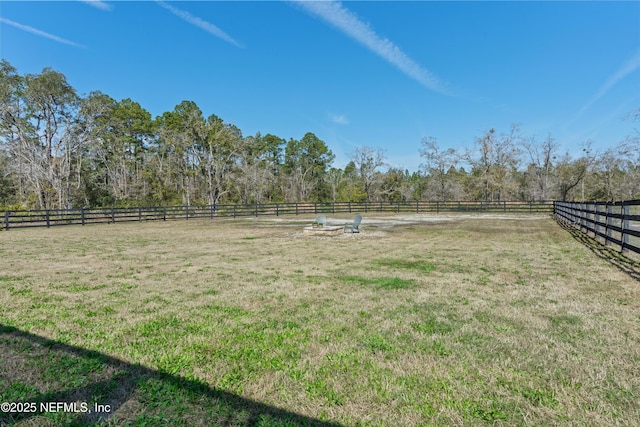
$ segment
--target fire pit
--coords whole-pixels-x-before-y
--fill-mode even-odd
[[[344,226],[324,226],[320,227],[308,226],[303,229],[304,234],[310,235],[321,236],[334,236],[338,235],[343,234],[344,230]]]

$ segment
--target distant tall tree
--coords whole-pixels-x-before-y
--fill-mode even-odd
[[[226,123],[216,115],[210,115],[207,120],[207,133],[206,146],[207,156],[204,166],[207,174],[208,196],[208,200],[210,204],[216,204],[221,203],[231,190],[231,184],[237,171],[238,160],[241,156],[244,150],[244,141],[241,130],[232,124]]]
[[[9,158],[4,150],[0,150],[0,207],[2,206],[13,205],[17,203],[17,187],[14,181],[14,176],[10,167],[9,166]]]
[[[89,134],[89,142],[84,157],[83,180],[87,190],[86,196],[88,204],[101,206],[115,204],[121,205],[163,202],[170,201],[164,197],[157,197],[159,192],[158,174],[164,172],[162,155],[156,150],[158,135],[156,124],[151,118],[151,114],[135,101],[128,99],[117,101],[102,92],[93,92],[81,101],[80,119],[85,132]]]
[[[384,173],[380,173],[379,201],[398,202],[406,201],[402,190],[405,182],[409,180],[409,173],[401,168],[391,167]]]
[[[425,175],[419,171],[409,172],[405,170],[405,178],[402,182],[400,188],[398,189],[403,201],[407,202],[412,201],[418,201],[422,199],[424,194],[426,194],[425,187]]]
[[[200,165],[205,161],[207,132],[206,123],[201,110],[193,101],[183,101],[170,112],[166,112],[156,120],[158,127],[159,142],[162,152],[167,155],[171,179],[182,198],[182,204],[190,205],[199,199],[198,189],[200,178]]]
[[[355,149],[351,155],[352,160],[358,173],[358,178],[360,179],[367,201],[372,202],[376,197],[376,192],[379,190],[378,186],[382,179],[378,169],[385,165],[385,157],[382,149],[364,146],[362,146]]]
[[[275,174],[277,172],[283,161],[283,151],[286,144],[286,140],[277,136],[271,134],[263,135],[259,132],[254,136],[250,136],[245,138],[247,142],[244,145],[245,152],[244,157],[253,161],[263,162],[264,164],[272,167]]]
[[[338,191],[340,184],[343,179],[343,170],[336,168],[332,168],[325,174],[325,180],[329,186],[331,196],[331,200],[334,204],[338,199]]]
[[[514,175],[519,162],[519,151],[517,147],[519,139],[519,129],[517,125],[512,125],[510,132],[506,134],[497,135],[495,129],[490,129],[481,137],[476,140],[476,150],[467,152],[465,160],[472,165],[472,175],[475,179],[475,197],[484,200],[504,200],[512,196],[517,186]]]
[[[262,203],[268,199],[273,190],[275,177],[279,167],[277,163],[278,155],[278,145],[274,147],[270,144],[276,140],[269,138],[264,138],[259,132],[254,136],[248,136],[244,138],[243,149],[238,159],[238,168],[236,176],[234,180],[235,194],[241,203]]]
[[[284,169],[287,175],[286,186],[287,200],[292,201],[320,201],[328,198],[328,192],[324,177],[335,157],[324,141],[320,140],[314,133],[308,132],[299,140],[290,139],[285,148]]]
[[[281,182],[283,178],[282,168],[284,160],[284,151],[286,144],[286,139],[277,136],[272,134],[266,134],[260,138],[260,154],[259,158],[262,165],[271,169],[272,182],[270,184],[267,195],[267,199],[272,202],[277,201],[284,201]]]
[[[354,162],[350,161],[345,167],[340,181],[338,185],[338,200],[344,202],[363,202],[367,200],[367,196],[362,185],[361,186],[357,168]]]
[[[115,199],[110,184],[110,172],[107,160],[109,151],[107,144],[112,127],[112,119],[116,101],[109,96],[96,90],[81,100],[79,115],[79,126],[86,135],[88,141],[84,151],[81,167],[82,181],[81,179],[82,195],[76,201],[82,206],[104,206],[111,205]]]
[[[136,102],[130,99],[124,99],[118,102],[105,95],[96,94],[94,106],[101,114],[96,121],[96,130],[97,134],[92,144],[94,158],[98,160],[104,169],[104,185],[108,186],[112,201],[118,203],[136,203],[147,196],[148,190],[145,180],[145,154],[151,139],[154,135],[154,129],[150,113],[143,108]]]
[[[541,143],[537,143],[534,138],[523,139],[520,144],[528,155],[528,162],[527,175],[529,182],[525,183],[528,189],[528,199],[545,200],[550,200],[552,197],[552,189],[554,182],[554,163],[559,146],[549,134],[548,137]]]
[[[558,188],[560,200],[567,201],[571,199],[576,200],[585,200],[585,195],[583,191],[576,193],[576,189],[583,183],[591,165],[593,160],[590,154],[590,148],[586,147],[583,150],[584,155],[577,159],[572,159],[568,153],[563,156],[556,165],[556,171],[558,182]]]
[[[436,138],[432,137],[427,137],[422,140],[423,147],[420,151],[420,154],[426,161],[424,168],[429,178],[429,182],[427,190],[430,199],[444,201],[453,199],[454,189],[456,183],[452,180],[453,176],[448,173],[453,167],[454,170],[459,161],[459,157],[454,149],[450,148],[443,151],[439,148]]]
[[[274,178],[271,169],[265,167],[258,162],[241,162],[238,166],[237,174],[233,180],[233,184],[235,188],[238,201],[243,204],[264,203],[271,187]]]
[[[11,157],[17,162],[17,173],[21,175],[36,196],[38,206],[43,209],[56,208],[67,208],[71,206],[71,191],[74,164],[77,160],[76,155],[81,148],[81,141],[74,134],[79,99],[74,90],[68,83],[64,75],[47,67],[39,74],[30,74],[22,78],[18,77],[15,69],[8,62],[3,61],[0,67],[1,76],[1,88],[2,135]]]
[[[12,157],[20,143],[16,131],[17,124],[25,122],[24,113],[21,108],[21,97],[24,90],[24,79],[17,73],[17,69],[4,59],[0,63],[0,188],[2,186],[0,203],[7,204],[11,193],[19,200],[24,202],[26,189],[25,188],[27,176],[22,169],[27,166],[17,159]],[[14,183],[12,177],[16,177]],[[13,167],[10,166],[13,160]]]
[[[623,159],[618,150],[614,149],[609,149],[595,157],[594,156],[591,174],[594,182],[589,187],[588,199],[615,201],[621,199],[623,196],[624,177],[625,173],[623,169],[625,166]]]

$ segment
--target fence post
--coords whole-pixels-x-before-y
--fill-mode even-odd
[[[81,223],[84,227],[85,223],[85,212],[84,208],[79,209],[81,210]]]
[[[351,200],[348,205],[349,207],[349,213],[353,212],[352,211],[351,202]]]
[[[582,230],[583,221],[582,216],[583,212],[582,210],[583,206],[582,203],[576,203],[574,208],[575,210],[576,216],[577,218],[575,222],[578,223],[580,230]]]
[[[164,208],[163,206],[163,221],[166,221],[166,217],[167,211],[166,205]]]
[[[591,213],[590,208],[591,208],[590,203],[586,202],[585,201],[584,210],[585,208],[584,217],[585,217],[584,221],[585,233],[589,234],[588,233],[588,231],[589,225],[592,219],[591,217]]]
[[[595,224],[594,225],[594,238],[597,239],[599,238],[600,230],[600,205],[595,203],[594,208],[595,211],[594,216],[594,220]]]
[[[256,203],[255,206],[255,217],[259,216],[258,215],[258,203]]]
[[[612,222],[611,214],[613,213],[612,210],[612,205],[608,203],[607,202],[606,209],[606,232],[605,245],[608,245],[610,241],[612,236],[612,232],[611,228]]]
[[[10,213],[9,211],[5,211],[4,219],[5,225],[5,230],[9,231],[9,219]]]
[[[279,216],[279,206],[280,205],[276,204],[276,216]]]
[[[46,219],[46,226],[49,227],[50,227],[50,214],[49,210],[46,210],[46,215],[45,213]]]
[[[630,211],[630,207],[623,202],[621,207],[621,211],[623,216],[621,223],[622,232],[621,239],[622,244],[621,249],[622,253],[628,252],[628,248],[626,247],[629,243],[629,235],[626,231],[630,229],[630,223],[629,219]]]
[[[113,206],[111,209],[111,217],[112,223],[115,223],[115,209]]]
[[[585,201],[584,210],[585,208],[584,217],[584,221],[585,233],[587,233],[588,235],[589,222],[590,224],[591,218],[590,203],[586,202]]]
[[[189,207],[187,204],[185,208],[185,212],[186,220],[190,219],[189,218]]]
[[[233,207],[233,217],[235,220],[236,216],[236,204],[234,204]]]
[[[298,215],[298,204],[299,203],[295,202],[295,215]]]
[[[579,204],[580,225],[580,230],[582,231],[586,231],[586,205],[584,201]]]

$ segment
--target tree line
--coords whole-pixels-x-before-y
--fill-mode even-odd
[[[542,140],[523,135],[516,124],[503,134],[490,128],[463,150],[442,149],[435,137],[424,137],[419,154],[425,162],[419,171],[410,171],[387,166],[383,149],[365,146],[355,148],[345,168],[333,168],[334,155],[325,142],[310,131],[298,139],[267,134],[245,135],[234,125],[213,114],[206,117],[194,101],[184,101],[155,118],[138,103],[130,99],[116,100],[99,91],[80,97],[61,72],[46,67],[41,73],[21,75],[7,60],[0,61],[0,207],[50,209],[80,207],[217,204],[221,203],[334,202],[441,200],[618,200],[640,198],[640,137],[637,130],[615,147],[600,153],[593,152],[587,142],[578,158],[560,152],[560,144],[550,135]],[[640,109],[629,117],[635,121],[640,118]]]

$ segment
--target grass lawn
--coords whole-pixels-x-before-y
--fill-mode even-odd
[[[0,402],[31,404],[16,412],[0,412],[0,425],[186,425],[318,426],[483,425],[639,425],[640,413],[640,266],[580,239],[545,216],[528,219],[460,216],[437,222],[390,226],[366,224],[366,214],[360,235],[331,238],[304,236],[302,223],[262,219],[156,222],[0,231]],[[62,401],[63,407],[39,406]]]

